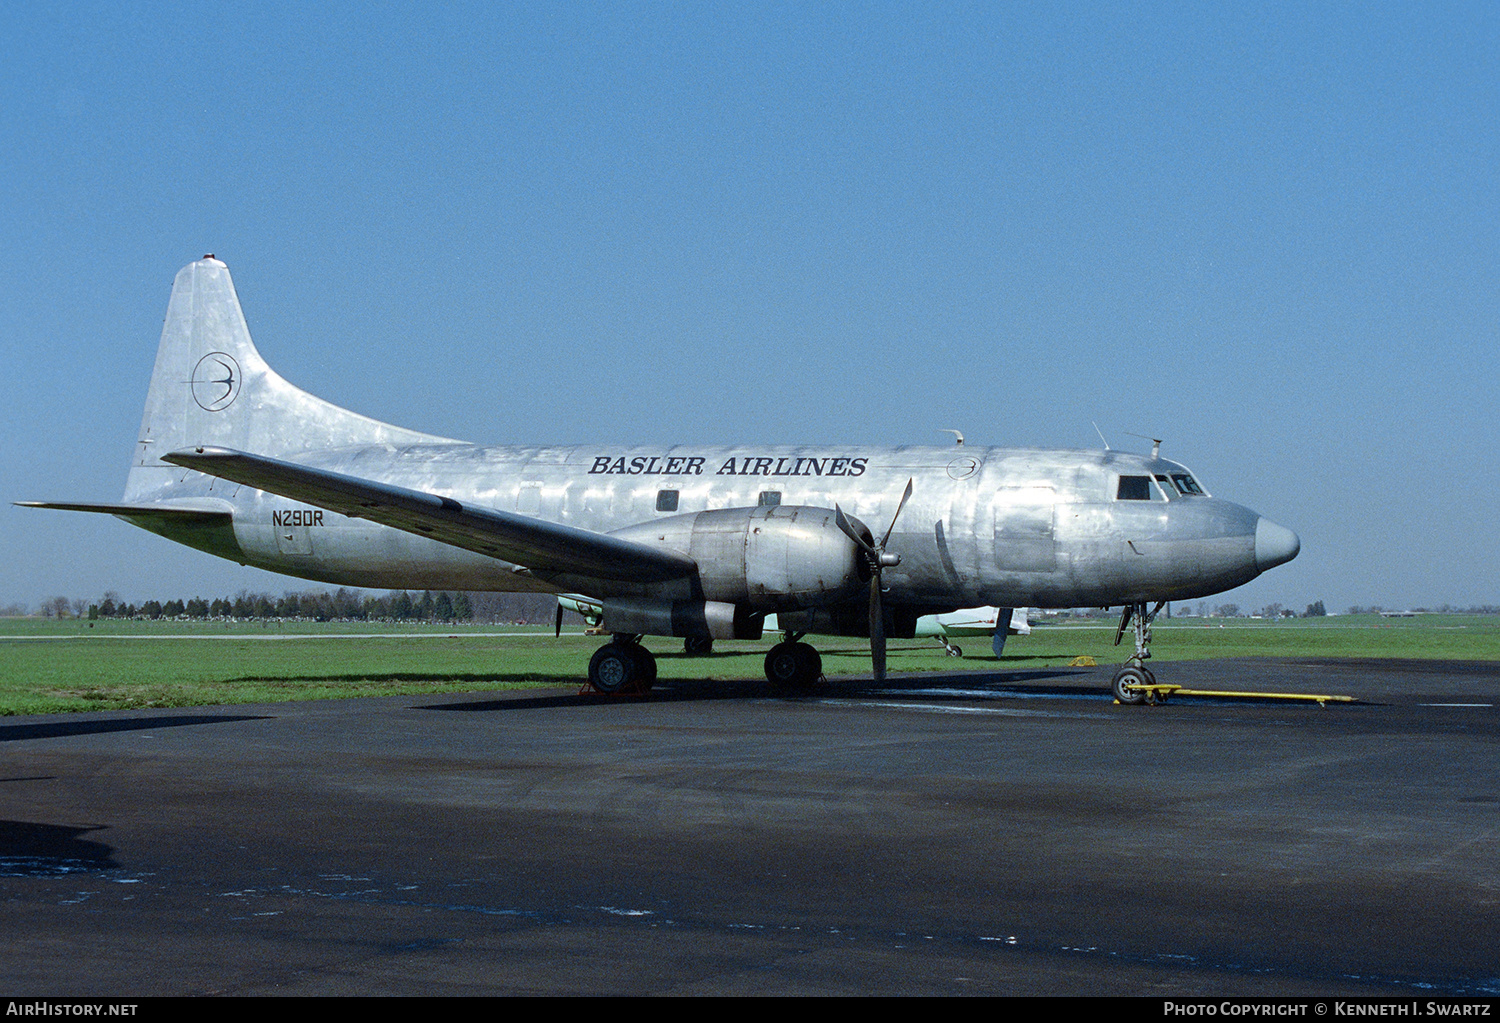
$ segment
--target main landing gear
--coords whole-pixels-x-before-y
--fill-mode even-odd
[[[1148,614],[1145,602],[1125,606],[1115,639],[1115,646],[1119,644],[1126,628],[1134,623],[1135,652],[1115,675],[1112,684],[1113,695],[1120,704],[1138,705],[1146,702],[1152,695],[1156,680],[1153,673],[1143,663],[1150,658],[1151,623],[1166,604],[1161,600]]]
[[[771,648],[766,656],[764,664],[766,676],[773,689],[805,691],[812,688],[822,677],[821,658],[816,649],[810,645],[800,641],[802,633],[787,633],[782,641]]]
[[[651,689],[657,679],[657,668],[655,656],[641,645],[639,635],[615,634],[612,641],[597,650],[591,659],[588,670],[588,685],[598,693],[609,695],[644,695]]]
[[[588,671],[588,688],[605,695],[646,695],[657,679],[656,657],[640,644],[641,636],[616,633],[610,643],[599,648],[590,660]],[[786,634],[784,640],[772,647],[765,657],[765,674],[773,689],[788,691],[807,691],[822,679],[821,657],[814,647],[800,641],[802,633]],[[689,648],[687,652],[707,653],[712,643],[708,641],[706,650]]]

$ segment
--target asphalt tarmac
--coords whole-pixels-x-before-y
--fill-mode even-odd
[[[662,683],[648,700],[607,700],[559,690],[28,717],[0,722],[0,888],[7,953],[0,965],[0,992],[10,996],[229,994],[751,994],[1422,995],[1500,992],[1500,663],[1226,660],[1157,665],[1159,679],[1193,687],[1352,694],[1353,706],[1179,699],[1159,707],[1117,707],[1106,693],[1110,667],[833,681],[808,698],[774,698],[752,683]]]

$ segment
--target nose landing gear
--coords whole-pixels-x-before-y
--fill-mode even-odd
[[[1166,604],[1160,600],[1148,614],[1145,602],[1125,606],[1114,642],[1118,646],[1127,627],[1134,623],[1135,652],[1115,675],[1112,684],[1113,695],[1119,703],[1129,705],[1143,704],[1154,695],[1155,676],[1144,664],[1150,656],[1151,623]]]

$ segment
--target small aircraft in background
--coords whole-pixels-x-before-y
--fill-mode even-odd
[[[782,636],[765,658],[770,683],[800,689],[821,678],[821,658],[805,635],[868,636],[874,677],[884,678],[886,637],[913,638],[920,619],[974,607],[1123,606],[1121,633],[1134,621],[1136,651],[1113,680],[1124,703],[1145,700],[1151,621],[1166,601],[1205,597],[1242,584],[1298,555],[1297,534],[1242,506],[1209,495],[1190,470],[1158,455],[1026,448],[695,445],[480,446],[381,423],[314,397],[276,375],[254,347],[226,264],[209,255],[181,269],[175,280],[123,499],[115,503],[17,502],[28,506],[110,514],[170,539],[242,564],[341,586],[583,594],[611,638],[591,658],[587,678],[598,692],[645,691],[655,679],[656,664],[642,637],[670,636],[701,644],[717,639],[760,639],[773,613]]]
[[[973,637],[990,638],[993,654],[998,658],[1002,655],[1008,635],[1030,635],[1031,629],[1026,608],[1001,608],[986,606],[927,616],[918,620],[915,632],[917,638],[934,637],[950,657],[963,657],[963,650],[949,640],[956,638]]]
[[[1004,609],[991,606],[958,610],[944,614],[923,616],[917,620],[914,632],[915,638],[936,638],[949,656],[963,657],[963,649],[950,642],[950,638],[982,637],[991,639],[991,648],[997,658],[1001,657],[1008,635],[1030,635],[1031,629],[1026,608]],[[560,636],[564,611],[573,611],[582,617],[590,634],[602,632],[603,604],[581,595],[558,595],[555,633]],[[713,651],[712,638],[689,637],[684,640],[684,653],[701,657]],[[776,614],[769,614],[764,618],[763,629],[766,633],[781,631]],[[997,627],[1002,620],[1006,623],[1003,630]]]

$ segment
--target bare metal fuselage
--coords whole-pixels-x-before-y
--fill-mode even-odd
[[[704,510],[754,507],[773,496],[780,506],[841,507],[877,531],[886,528],[907,479],[915,486],[888,545],[902,560],[884,573],[891,603],[925,609],[970,606],[1103,606],[1204,596],[1240,585],[1260,573],[1256,550],[1258,514],[1210,495],[1165,497],[1165,488],[1154,487],[1149,500],[1116,500],[1120,475],[1159,476],[1187,472],[1180,464],[1127,453],[989,448],[732,448],[488,447],[453,444],[377,446],[304,453],[297,462],[598,532],[649,532],[650,525]],[[153,499],[167,503],[212,501],[233,514],[232,546],[221,531],[211,544],[184,534],[170,537],[266,570],[337,584],[382,588],[585,591],[599,598],[673,596],[676,584],[577,578],[549,582],[516,570],[517,566],[405,532],[195,473],[167,470]],[[662,491],[676,491],[676,510],[657,511]]]

